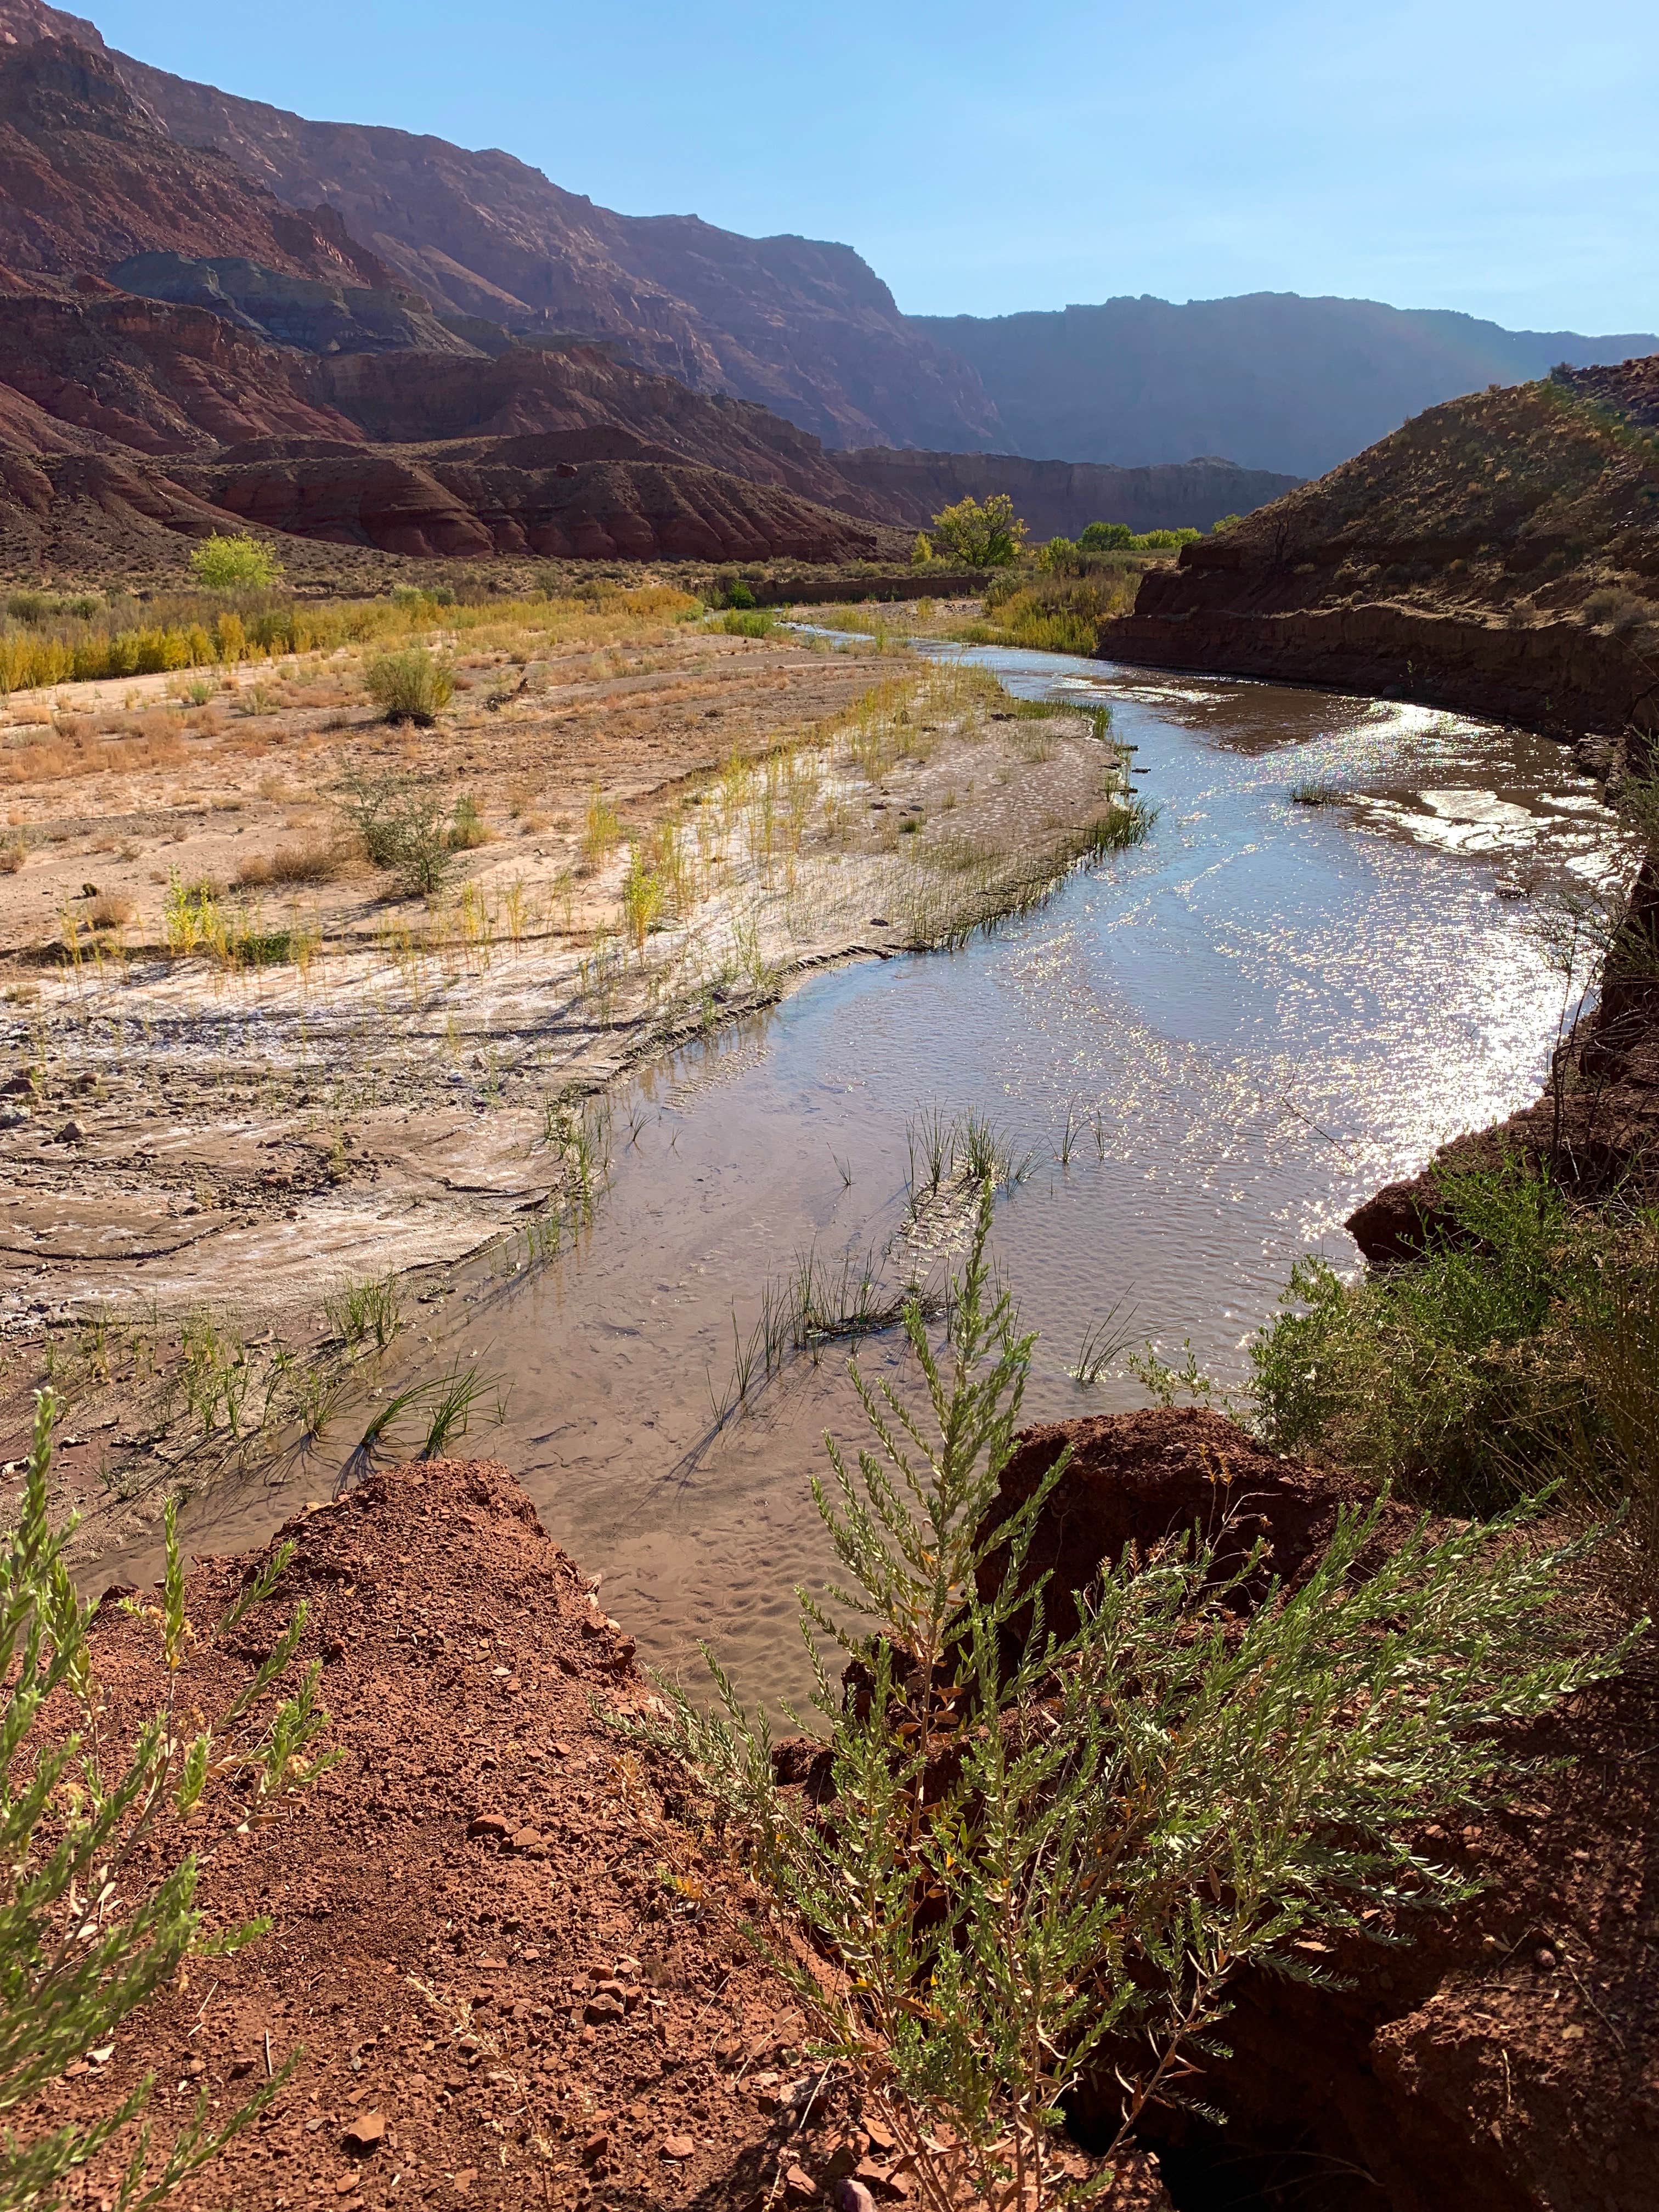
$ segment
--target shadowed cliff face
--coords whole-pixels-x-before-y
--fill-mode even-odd
[[[1135,466],[1180,453],[1224,453],[1251,467],[1316,475],[1355,453],[1422,409],[1497,382],[1507,385],[1544,375],[1557,362],[1615,362],[1659,346],[1652,334],[1591,338],[1570,332],[1518,332],[1450,311],[1402,310],[1375,301],[1261,294],[1181,304],[1146,297],[997,318],[912,318],[915,326],[976,369],[1000,416],[1000,443],[1013,452]]]
[[[1219,538],[1185,548],[1178,565],[1147,576],[1131,616],[1103,634],[1103,649],[1118,657],[1350,687],[1516,719],[1556,735],[1602,740],[1601,759],[1659,689],[1659,447],[1644,415],[1659,385],[1659,362],[1647,360],[1481,393],[1430,410],[1328,475],[1252,514]]]
[[[1243,513],[1294,489],[1296,479],[1210,458],[1134,469],[1012,457],[872,448],[836,454],[836,465],[848,482],[878,495],[896,520],[924,528],[944,505],[963,499],[1006,492],[1035,539],[1077,535],[1093,520],[1123,522],[1134,529],[1194,527],[1206,530],[1224,516]]]
[[[748,239],[686,216],[624,217],[556,186],[538,171],[501,151],[469,151],[434,137],[352,124],[317,122],[173,76],[122,54],[109,55],[120,81],[180,147],[215,149],[226,166],[292,207],[327,206],[347,231],[441,313],[614,340],[641,364],[668,371],[697,388],[757,399],[833,445],[906,442],[970,448],[994,442],[995,416],[975,373],[905,321],[886,287],[848,246],[796,238]],[[0,40],[28,41],[52,31],[102,46],[91,25],[30,0],[0,0]],[[195,253],[252,252],[244,243],[136,240],[124,252],[154,245]],[[251,254],[280,269],[295,265],[268,254]]]
[[[16,270],[64,276],[88,270],[100,274],[131,255],[161,249],[189,254],[236,253],[287,274],[361,287],[392,283],[390,271],[352,241],[335,216],[297,213],[220,155],[179,144],[132,100],[106,52],[49,38],[33,45],[0,47],[0,260]]]

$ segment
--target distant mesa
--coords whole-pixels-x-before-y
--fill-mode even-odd
[[[915,327],[974,367],[996,410],[1002,444],[1015,453],[1138,466],[1185,452],[1224,451],[1248,467],[1321,475],[1426,408],[1464,393],[1539,379],[1558,363],[1613,362],[1659,351],[1659,336],[1519,332],[1448,310],[1401,310],[1374,301],[1267,293],[1178,305],[1148,296],[997,318],[913,317]]]
[[[315,122],[173,76],[108,49],[93,24],[33,0],[0,0],[0,454],[9,457],[6,558],[65,560],[238,516],[321,541],[454,554],[568,549],[629,556],[684,550],[712,557],[896,558],[945,503],[1006,490],[1035,536],[1074,535],[1091,520],[1196,528],[1254,508],[1447,392],[1659,343],[1510,333],[1467,318],[1273,295],[1176,307],[1149,299],[990,321],[905,318],[877,275],[847,246],[790,237],[750,240],[689,217],[631,218],[597,207],[510,156],[383,128]]]

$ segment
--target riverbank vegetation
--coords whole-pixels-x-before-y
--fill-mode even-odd
[[[940,1345],[915,1301],[904,1315],[920,1402],[853,1372],[872,1441],[852,1458],[836,1447],[814,1494],[844,1580],[821,1601],[802,1594],[802,1631],[817,1654],[823,1779],[805,1796],[778,1784],[769,1728],[715,1666],[713,1713],[670,1689],[668,1723],[646,1731],[696,1778],[706,1817],[751,1873],[762,1908],[754,1935],[791,1982],[821,2060],[849,2075],[933,2212],[970,2203],[1020,2212],[1096,2198],[1138,2121],[1214,2049],[1239,1974],[1252,1967],[1314,1983],[1335,1938],[1404,1939],[1413,1911],[1462,1902],[1480,1883],[1413,1844],[1423,1821],[1499,1802],[1510,1785],[1498,1729],[1545,1711],[1619,1662],[1590,1654],[1559,1595],[1573,1553],[1516,1539],[1525,1511],[1433,1537],[1420,1525],[1376,1555],[1382,1508],[1342,1512],[1324,1556],[1288,1595],[1226,1523],[1105,1561],[1071,1636],[1048,1633],[1025,1565],[1034,1530],[1066,1468],[1063,1452],[1022,1505],[1006,1512],[999,1481],[1013,1448],[1033,1346],[986,1257],[994,1189],[988,1180]],[[1105,2170],[1062,2141],[1066,2115],[1081,2099],[1108,2115],[1098,2131]],[[844,1688],[828,1672],[830,1654],[848,1662]]]
[[[951,634],[963,642],[1012,646],[1088,656],[1097,650],[1100,624],[1131,610],[1146,562],[1134,556],[1107,556],[1091,562],[1085,573],[1073,575],[1059,570],[1009,571],[987,583],[982,617],[956,624]]]
[[[1435,1213],[1420,1259],[1346,1283],[1322,1260],[1304,1260],[1294,1271],[1283,1311],[1254,1346],[1255,1402],[1263,1437],[1282,1450],[1314,1453],[1366,1474],[1439,1510],[1488,1512],[1558,1481],[1576,1510],[1621,1516],[1613,1546],[1647,1605],[1659,1591],[1659,1211],[1634,1204],[1577,1204],[1545,1170],[1513,1158],[1492,1169],[1443,1170],[1434,1181]]]
[[[273,588],[160,594],[141,600],[122,592],[60,598],[36,591],[12,595],[0,634],[0,695],[42,687],[210,669],[365,646],[420,642],[441,631],[481,643],[512,632],[556,643],[579,634],[603,643],[605,634],[623,636],[643,622],[691,619],[702,613],[702,601],[672,585],[595,586],[568,596],[556,592],[515,599],[486,596],[463,603],[453,592],[402,588],[382,599],[303,600]]]

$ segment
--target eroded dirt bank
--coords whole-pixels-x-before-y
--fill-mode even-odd
[[[1561,1765],[1528,1779],[1505,1813],[1424,1831],[1422,1846],[1484,1881],[1482,1895],[1455,1915],[1419,1920],[1407,1948],[1344,1940],[1315,1960],[1351,1984],[1329,1991],[1258,1975],[1244,1983],[1224,2033],[1234,2056],[1209,2068],[1196,2094],[1228,2115],[1223,2130],[1177,2113],[1160,2113],[1144,2131],[1179,2206],[1203,2212],[1230,2206],[1292,2203],[1343,2212],[1650,2212],[1659,2160],[1659,1808],[1651,1778],[1659,1701],[1650,1647],[1628,1675],[1584,1695],[1515,1749]],[[1003,1477],[1009,1505],[1027,1496],[1066,1444],[1073,1455],[1038,1528],[1030,1561],[1066,1588],[1086,1583],[1102,1559],[1235,1511],[1240,1541],[1267,1540],[1267,1566],[1292,1585],[1328,1540],[1339,1505],[1362,1494],[1358,1483],[1265,1451],[1221,1416],[1195,1407],[1069,1422],[1027,1432]],[[1414,1516],[1399,1506],[1382,1528],[1404,1534]]]
[[[744,1903],[732,1875],[672,1820],[673,1777],[629,1751],[606,1723],[650,1697],[626,1633],[498,1464],[443,1461],[374,1474],[349,1496],[293,1523],[294,1564],[240,1645],[204,1666],[191,1687],[210,1706],[264,1650],[297,1597],[312,1607],[303,1656],[319,1656],[342,1764],[263,1830],[198,1838],[210,1923],[269,1915],[270,1936],[234,1961],[209,1961],[118,2034],[113,2056],[40,2100],[27,2127],[112,2096],[154,2068],[162,2139],[204,2084],[225,2106],[301,2044],[306,2055],[271,2112],[179,2200],[196,2212],[233,2203],[258,2212],[337,2201],[352,2212],[401,2203],[742,2208],[827,2202],[854,2172],[881,2204],[913,2194],[835,2082],[816,2086],[788,1995],[733,1932]],[[1182,2209],[1289,2201],[1336,2212],[1649,2212],[1659,2134],[1659,1832],[1649,1775],[1656,1688],[1650,1669],[1595,1692],[1523,1747],[1571,1763],[1529,1780],[1507,1813],[1422,1839],[1486,1881],[1480,1899],[1400,1948],[1346,1943],[1321,1961],[1352,1982],[1336,1992],[1253,1980],[1227,2027],[1233,2058],[1209,2066],[1200,2092],[1230,2116],[1225,2130],[1161,2113],[1108,2201],[1143,2212]],[[1352,1487],[1265,1453],[1218,1415],[1191,1409],[1103,1418],[1027,1432],[1005,1486],[1019,1497],[1067,1442],[1074,1453],[1036,1545],[1066,1583],[1086,1583],[1103,1555],[1241,1506],[1278,1571],[1294,1580]],[[159,1694],[161,1668],[147,1630],[106,1606],[95,1638],[112,1718],[130,1723]],[[193,1607],[216,1611],[251,1563],[204,1561],[191,1584]],[[79,2201],[104,2203],[113,2169],[89,2172]]]
[[[854,2172],[884,2204],[913,2194],[835,2081],[821,2083],[803,2057],[790,1995],[733,1932],[744,1901],[729,1871],[671,1821],[659,1773],[606,1724],[649,1697],[628,1638],[499,1464],[441,1461],[374,1474],[348,1496],[290,1524],[296,1556],[240,1647],[198,1668],[190,1686],[210,1707],[239,1685],[301,1597],[311,1608],[301,1660],[319,1656],[342,1763],[264,1829],[197,1838],[210,1924],[268,1915],[272,1932],[234,1960],[203,1960],[173,1994],[129,2021],[101,2068],[84,2068],[22,2117],[29,2132],[80,2106],[100,2109],[154,2069],[159,2142],[187,2114],[202,2084],[226,2111],[301,2044],[304,2058],[271,2111],[175,2200],[187,2212],[276,2212],[308,2204],[538,2206],[805,2207]],[[94,1635],[113,1723],[153,1710],[163,1683],[147,1630],[106,1605]],[[191,1609],[211,1616],[241,1583],[248,1561],[204,1561],[191,1580]],[[1168,2206],[1150,2166],[1132,2160],[1115,2202],[1146,2212]],[[107,2203],[114,2158],[85,2175],[78,2202]]]

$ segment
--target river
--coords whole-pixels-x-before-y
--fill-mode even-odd
[[[749,1693],[801,1695],[808,1685],[791,1591],[827,1565],[807,1486],[828,1426],[852,1442],[862,1433],[840,1345],[795,1362],[713,1436],[711,1419],[764,1292],[800,1255],[888,1251],[906,1216],[908,1146],[918,1116],[988,1114],[1032,1167],[997,1212],[995,1259],[1039,1340],[1025,1411],[1048,1419],[1145,1403],[1145,1387],[1120,1363],[1088,1389],[1073,1374],[1086,1332],[1104,1320],[1236,1391],[1248,1373],[1248,1345],[1304,1249],[1358,1265],[1343,1218],[1382,1182],[1417,1169],[1449,1135],[1497,1120],[1538,1093],[1566,989],[1537,928],[1549,899],[1616,878],[1634,856],[1589,781],[1548,740],[1425,708],[1250,683],[1169,676],[1042,654],[953,647],[993,667],[1019,695],[1108,704],[1158,821],[1148,844],[1069,878],[1047,905],[953,953],[905,956],[815,977],[773,1011],[649,1069],[613,1103],[611,1182],[581,1247],[504,1277],[499,1258],[445,1326],[441,1343],[509,1386],[504,1425],[467,1443],[505,1459],[654,1665],[694,1669],[696,1639],[711,1637]],[[200,1549],[246,1540],[248,1498],[225,1497],[192,1508],[189,1538]],[[283,1493],[318,1496],[333,1471],[313,1462]],[[1343,794],[1313,806],[1289,796],[1306,781]],[[896,1364],[890,1336],[865,1348],[876,1370]]]

